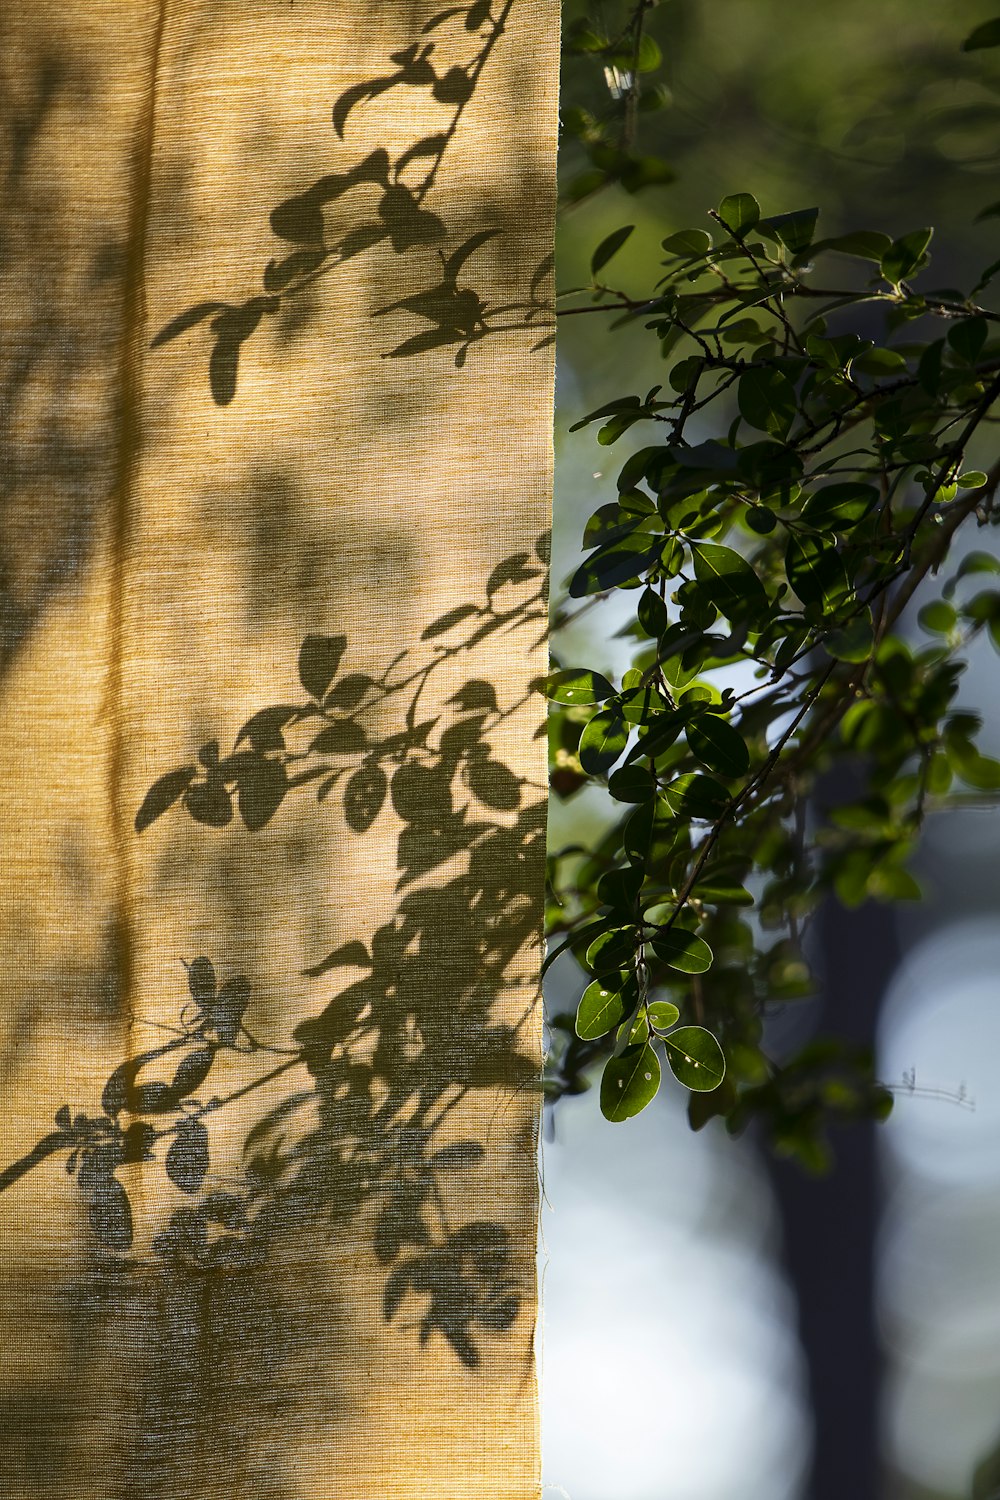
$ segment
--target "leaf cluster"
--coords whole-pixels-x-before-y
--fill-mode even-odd
[[[913,595],[947,564],[951,539],[963,523],[992,524],[1000,467],[977,464],[1000,392],[1000,316],[980,301],[992,270],[968,293],[924,288],[932,234],[924,227],[894,238],[871,229],[823,239],[815,207],[766,217],[750,192],[728,195],[710,215],[711,229],[689,228],[664,237],[658,271],[644,299],[606,285],[607,268],[632,232],[626,225],[594,251],[591,301],[562,311],[611,315],[611,328],[640,325],[665,373],[649,391],[612,398],[583,420],[606,448],[631,435],[614,493],[586,523],[585,552],[556,615],[556,631],[611,599],[631,606],[623,629],[633,660],[621,676],[557,661],[549,680],[552,791],[563,800],[596,783],[607,795],[608,827],[589,848],[573,843],[550,853],[550,958],[572,951],[587,981],[576,1013],[555,1016],[551,1098],[587,1087],[595,1063],[602,1062],[601,1109],[613,1121],[641,1110],[657,1092],[661,1057],[692,1094],[692,1123],[720,1113],[734,1131],[761,1117],[776,1145],[815,1167],[825,1161],[824,1126],[839,1115],[883,1114],[890,1096],[875,1084],[870,1060],[840,1052],[776,1060],[765,1046],[767,1012],[811,992],[808,924],[827,891],[849,904],[920,897],[909,864],[925,814],[958,796],[1000,789],[1000,764],[978,747],[979,717],[955,701],[968,647],[980,632],[1000,646],[1000,591],[971,592],[969,581],[1000,569],[991,552],[971,552],[918,614],[927,643],[911,645],[905,612]],[[862,792],[812,833],[806,826],[806,800],[838,762],[854,767]]]

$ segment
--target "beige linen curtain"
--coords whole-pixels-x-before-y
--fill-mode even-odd
[[[544,829],[541,711],[553,328],[550,279],[558,32],[556,0],[163,0],[12,0],[2,25],[0,685],[0,937],[4,982],[0,1183],[0,1492],[17,1500],[418,1500],[501,1500],[538,1494],[534,1335],[539,936]]]

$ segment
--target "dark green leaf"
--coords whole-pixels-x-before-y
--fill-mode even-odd
[[[852,369],[878,378],[899,375],[906,372],[907,366],[905,358],[895,350],[885,348],[873,347],[859,353],[852,362]]]
[[[991,48],[1000,47],[1000,18],[994,18],[977,26],[965,39],[962,44],[962,50],[966,52]]]
[[[764,588],[754,569],[740,554],[725,546],[707,543],[692,544],[692,554],[695,573],[715,607],[730,620],[745,619],[759,619],[768,612],[768,600]]]
[[[845,482],[825,486],[810,495],[803,508],[803,518],[816,529],[837,531],[849,529],[865,518],[880,500],[879,491],[873,486],[861,483]]]
[[[698,773],[688,773],[674,780],[662,789],[661,795],[672,814],[679,817],[691,817],[711,821],[719,817],[729,804],[731,796],[720,783],[711,778]]]
[[[773,216],[759,224],[759,232],[766,236],[770,233],[779,240],[782,245],[794,255],[799,255],[811,245],[819,212],[818,208],[809,208]]]
[[[913,231],[895,240],[883,256],[881,262],[881,271],[886,280],[896,284],[908,278],[928,262],[927,249],[933,234],[933,229],[928,228]]]
[[[851,586],[834,540],[795,532],[789,537],[785,559],[787,577],[798,598],[806,605],[819,605],[829,611],[835,610],[851,596]]]
[[[979,358],[987,341],[989,330],[989,326],[985,318],[977,316],[953,323],[947,337],[948,344],[967,363],[974,365]]]
[[[880,232],[870,231],[858,231],[822,241],[813,246],[813,254],[828,249],[879,264],[892,243],[890,236]]]
[[[753,365],[740,378],[737,390],[740,413],[751,426],[783,439],[787,434],[797,413],[797,401],[795,389],[790,380],[780,370]]]
[[[633,927],[622,927],[602,932],[588,947],[585,958],[586,965],[595,974],[603,975],[625,968],[631,964],[639,943],[638,935]]]
[[[712,238],[706,231],[698,229],[690,229],[677,232],[662,241],[662,248],[671,255],[689,259],[702,256],[712,248]]]
[[[608,263],[627,241],[635,229],[635,225],[627,225],[614,231],[603,239],[594,252],[591,261],[591,274],[595,277],[600,270]]]
[[[642,803],[653,797],[656,790],[656,781],[647,769],[638,765],[631,764],[614,771],[609,779],[608,787],[611,794],[616,800],[631,803]]]
[[[727,721],[716,714],[703,714],[687,726],[686,737],[692,753],[708,767],[728,777],[740,777],[748,771],[750,763],[749,751],[740,733]]]
[[[585,771],[592,775],[602,775],[607,773],[625,750],[630,727],[616,710],[607,710],[594,716],[586,726],[579,742],[579,759]]]
[[[651,541],[648,532],[637,530],[603,546],[581,565],[571,579],[568,591],[571,597],[578,598],[613,588],[639,577],[658,562],[663,539]]]

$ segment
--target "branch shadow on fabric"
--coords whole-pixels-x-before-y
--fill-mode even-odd
[[[505,31],[514,0],[493,8],[482,0],[466,6],[449,7],[426,21],[419,40],[390,56],[387,73],[352,85],[333,103],[332,120],[336,137],[341,141],[355,111],[400,88],[426,90],[442,109],[442,128],[413,140],[401,152],[379,147],[342,170],[326,174],[275,206],[270,215],[271,230],[284,243],[281,255],[270,260],[261,275],[262,289],[238,304],[209,299],[192,304],[165,324],[151,340],[154,350],[207,321],[213,340],[208,363],[209,385],[216,405],[227,406],[236,398],[241,349],[267,319],[277,318],[279,330],[296,330],[315,283],[349,261],[380,246],[398,257],[431,249],[440,264],[432,270],[428,285],[373,310],[376,317],[408,314],[420,322],[384,355],[393,359],[453,347],[455,368],[462,368],[472,347],[491,336],[522,329],[542,334],[532,348],[541,350],[554,340],[551,302],[545,296],[553,261],[547,255],[534,270],[526,295],[509,302],[494,299],[467,281],[466,263],[503,231],[497,223],[475,227],[459,241],[440,215],[426,206],[447,153],[492,52]],[[463,60],[442,64],[431,55],[440,52],[443,34],[444,50]],[[466,55],[470,37],[479,47],[473,56]]]
[[[501,703],[491,682],[470,676],[442,701],[434,700],[439,673],[451,687],[464,655],[487,640],[545,628],[543,541],[534,557],[517,553],[493,569],[483,602],[460,605],[426,627],[423,646],[397,655],[379,679],[341,668],[350,651],[346,636],[307,636],[298,663],[306,701],[265,706],[252,715],[225,756],[215,740],[202,747],[196,762],[167,771],[150,788],[135,821],[140,834],[173,809],[220,832],[235,823],[258,833],[296,793],[315,797],[319,817],[339,803],[347,828],[362,839],[383,814],[396,824],[397,906],[369,937],[342,942],[304,973],[325,991],[324,1004],[277,1041],[257,1036],[252,980],[239,973],[222,977],[204,954],[191,960],[173,1025],[159,1025],[160,1041],[124,1059],[107,1077],[96,1113],[63,1105],[34,1149],[0,1173],[0,1192],[58,1153],[79,1190],[104,1276],[124,1286],[129,1273],[183,1302],[198,1285],[247,1289],[270,1260],[321,1234],[368,1240],[368,1254],[384,1275],[383,1314],[414,1329],[421,1345],[438,1335],[470,1371],[479,1367],[481,1340],[509,1333],[520,1312],[526,1269],[502,1216],[469,1215],[468,1203],[483,1204],[489,1142],[454,1128],[462,1102],[479,1091],[495,1110],[522,1091],[541,1089],[531,1023],[535,1002],[511,1017],[511,994],[524,996],[526,971],[537,965],[545,831],[544,788],[530,786],[495,754],[490,739],[530,702],[536,683],[517,702]],[[239,1181],[214,1165],[213,1120],[263,1101],[245,1132]],[[152,1233],[135,1221],[134,1204],[169,1201],[171,1188],[150,1186],[160,1169],[182,1201]]]

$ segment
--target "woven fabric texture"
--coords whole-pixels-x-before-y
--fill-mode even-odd
[[[2,431],[0,571],[0,944],[6,988],[0,1051],[0,1493],[22,1500],[521,1500],[540,1492],[533,1338],[544,805],[542,719],[552,380],[551,267],[558,49],[556,0],[149,0],[41,0],[8,8],[0,52]]]

